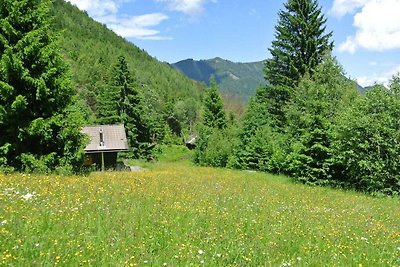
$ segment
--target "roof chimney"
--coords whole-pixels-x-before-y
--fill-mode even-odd
[[[103,129],[100,129],[99,133],[100,137],[100,147],[104,147],[104,142]]]

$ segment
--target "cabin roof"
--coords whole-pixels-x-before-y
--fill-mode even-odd
[[[87,153],[113,152],[119,152],[128,151],[129,149],[125,131],[124,125],[103,125],[89,126],[83,127],[82,132],[83,133],[88,135],[90,139],[90,143],[85,147],[84,151]],[[100,136],[101,130],[103,134],[103,145],[101,145]]]

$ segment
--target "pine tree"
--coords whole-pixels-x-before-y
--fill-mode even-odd
[[[276,30],[275,39],[272,43],[272,48],[269,49],[273,57],[265,62],[265,78],[272,86],[287,86],[291,87],[297,85],[300,79],[307,73],[312,75],[316,67],[323,59],[326,53],[332,50],[334,44],[329,40],[332,36],[332,32],[325,34],[326,28],[326,21],[316,0],[290,0],[284,5],[285,9],[280,11],[278,24],[275,28]]]
[[[276,29],[275,38],[270,49],[272,57],[266,61],[264,70],[266,80],[270,83],[266,86],[262,97],[266,100],[265,105],[268,112],[272,115],[273,125],[281,129],[286,125],[285,105],[292,99],[295,88],[298,84],[301,78],[307,75],[312,76],[318,64],[322,62],[324,58],[333,49],[333,44],[330,40],[332,32],[325,34],[326,26],[326,21],[316,0],[288,0],[288,2],[284,5],[285,9],[279,12],[279,21],[275,28]]]
[[[222,98],[219,94],[217,85],[215,79],[211,79],[210,88],[207,90],[204,102],[204,106],[205,108],[203,117],[204,121],[204,125],[211,128],[217,128],[222,129],[226,127],[227,123],[226,115],[223,106]]]
[[[51,5],[51,0],[0,0],[0,153],[1,161],[18,169],[49,171],[60,165],[79,165],[82,154],[82,137],[79,132],[79,120],[75,111],[65,109],[71,104],[74,93],[67,68],[57,50],[56,37],[50,28],[49,10]]]
[[[128,141],[133,153],[133,157],[138,157],[144,153],[148,153],[147,148],[150,141],[150,132],[147,121],[145,108],[142,97],[137,88],[134,77],[129,70],[125,57],[120,56],[117,64],[115,67],[114,85],[119,89],[119,94],[120,96],[118,108],[118,113],[121,118],[122,122],[124,122],[127,133]]]
[[[99,124],[120,124],[124,122],[120,114],[119,107],[121,103],[120,89],[116,86],[111,86],[108,85],[101,87],[99,91],[100,91],[99,95],[97,99],[97,120]]]

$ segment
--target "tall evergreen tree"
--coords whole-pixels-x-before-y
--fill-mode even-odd
[[[269,50],[273,57],[265,62],[265,77],[270,84],[274,86],[287,86],[291,87],[296,86],[301,78],[307,73],[312,75],[316,67],[323,59],[326,52],[332,50],[333,44],[330,40],[332,33],[325,33],[326,29],[326,21],[316,0],[290,0],[284,5],[285,9],[280,11],[278,24],[276,27],[275,39],[272,43],[272,47]]]
[[[115,67],[114,85],[118,88],[120,97],[118,107],[118,114],[121,118],[126,128],[128,140],[134,157],[138,157],[147,152],[146,149],[151,140],[150,133],[146,116],[146,112],[142,97],[137,87],[134,77],[129,70],[125,57],[120,56]]]
[[[105,85],[98,89],[100,92],[97,98],[97,118],[98,123],[103,124],[120,124],[124,122],[120,114],[119,107],[121,104],[120,89],[116,86]]]
[[[79,165],[82,153],[78,153],[82,147],[82,137],[79,132],[79,119],[74,116],[78,113],[65,109],[71,104],[74,93],[67,68],[57,50],[56,38],[50,28],[49,9],[51,5],[51,0],[0,0],[0,153],[3,164],[8,164],[20,169],[32,170],[40,167],[42,171],[48,171],[60,165],[70,164]],[[72,120],[70,114],[74,115]]]
[[[204,125],[211,128],[217,128],[222,129],[226,127],[227,123],[226,114],[223,108],[223,104],[222,99],[218,91],[217,83],[216,83],[215,79],[211,79],[210,88],[207,90],[204,102],[204,106],[205,108],[203,117],[204,119]]]

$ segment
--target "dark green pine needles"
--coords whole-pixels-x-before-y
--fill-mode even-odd
[[[332,50],[333,44],[330,40],[332,33],[325,33],[326,29],[326,21],[316,0],[290,0],[284,5],[285,9],[280,11],[278,24],[276,26],[275,40],[272,42],[272,46],[269,50],[273,57],[265,62],[265,78],[271,85],[278,86],[295,86],[301,78],[307,73],[312,74],[317,66],[322,60],[325,53]]]
[[[82,137],[79,132],[79,120],[70,118],[75,114],[72,110],[66,111],[71,103],[74,94],[68,74],[68,70],[56,48],[56,39],[50,28],[50,22],[49,9],[52,1],[44,0],[0,0],[0,153],[0,165],[8,165],[18,169],[28,170],[39,169],[43,171],[48,171],[62,165],[80,165],[81,159]]]

